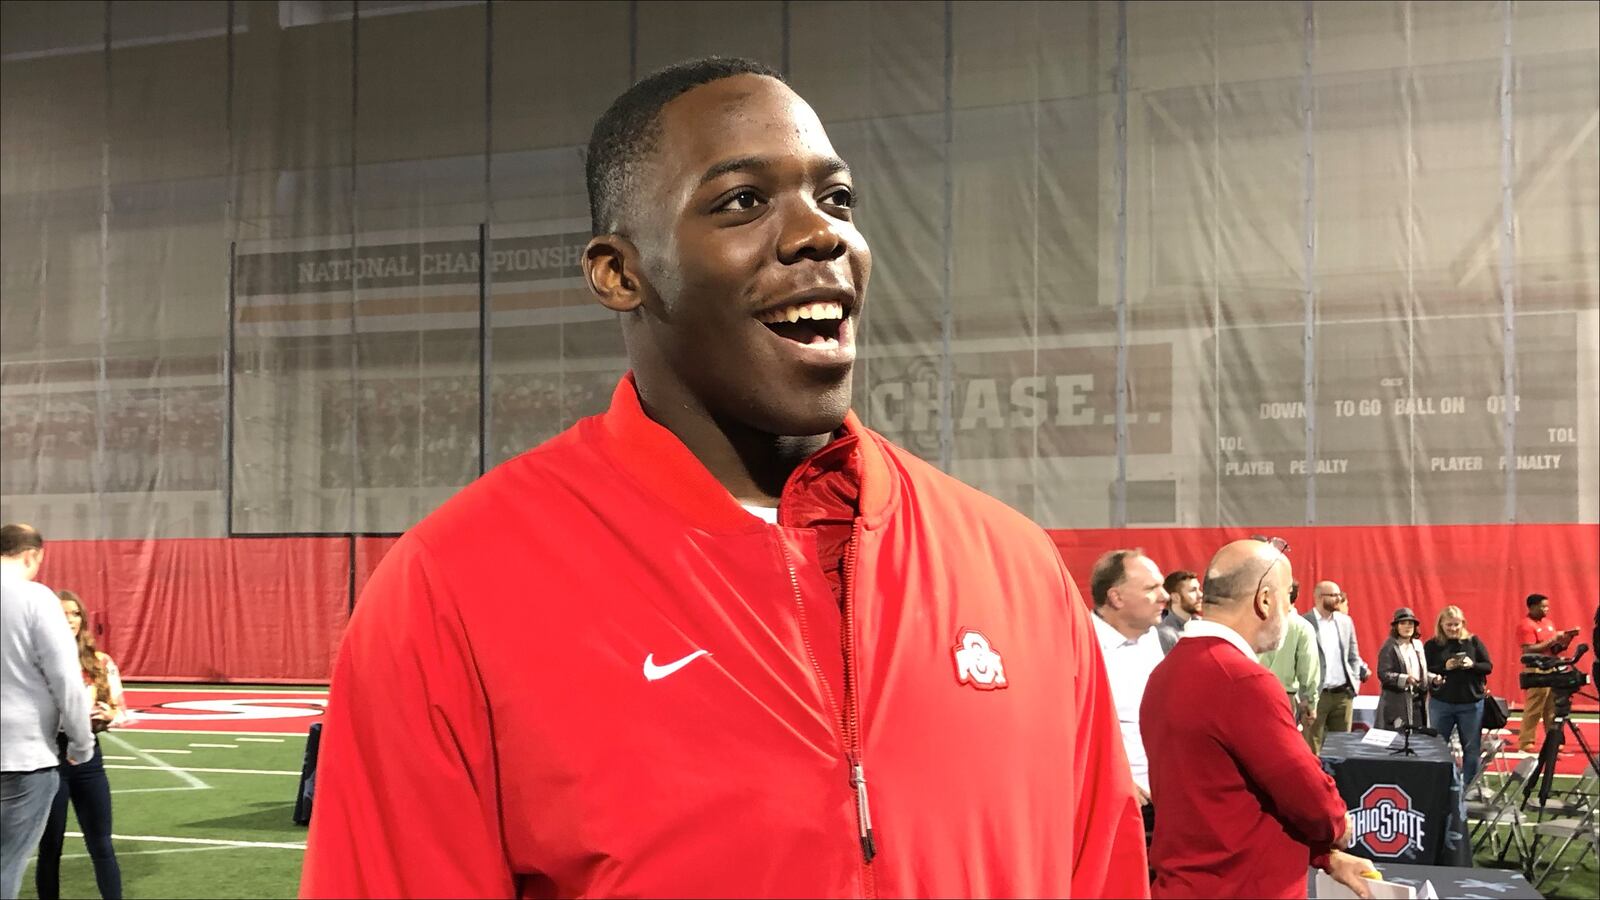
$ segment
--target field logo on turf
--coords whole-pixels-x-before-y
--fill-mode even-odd
[[[312,718],[321,717],[327,704],[326,698],[299,698],[289,699],[241,698],[170,701],[132,708],[132,712],[139,722],[158,721],[181,722],[208,721],[234,721]]]
[[[1423,850],[1425,815],[1414,809],[1410,795],[1395,784],[1377,784],[1364,791],[1358,807],[1349,811],[1353,820],[1353,843],[1364,845],[1374,856],[1397,857],[1414,848],[1418,853]]]

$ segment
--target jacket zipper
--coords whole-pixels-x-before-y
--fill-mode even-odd
[[[844,727],[847,754],[851,767],[851,781],[856,793],[858,817],[858,833],[865,863],[870,864],[877,853],[874,833],[871,822],[866,777],[859,728],[859,703],[856,679],[856,635],[853,598],[854,590],[855,558],[860,536],[860,526],[858,518],[852,524],[851,536],[845,551],[843,581],[844,678],[845,686],[844,710],[845,714]]]
[[[846,549],[843,610],[844,696],[839,707],[835,706],[826,680],[803,626],[802,634],[807,654],[832,716],[842,727],[841,739],[850,771],[850,784],[856,795],[858,823],[858,838],[863,856],[863,888],[871,882],[869,865],[877,853],[875,837],[871,824],[865,770],[860,749],[858,711],[854,687],[854,659],[855,641],[852,598],[853,582],[849,576],[854,572],[855,552],[859,537],[859,524],[853,524],[851,539]],[[775,535],[787,572],[797,609],[804,618],[804,606],[793,562],[779,530]],[[865,894],[871,896],[875,893],[867,887]]]

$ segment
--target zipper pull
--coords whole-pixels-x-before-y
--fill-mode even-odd
[[[870,863],[876,855],[875,841],[870,816],[864,766],[855,755],[850,754],[851,782],[856,792],[858,812],[859,835],[865,862]]]

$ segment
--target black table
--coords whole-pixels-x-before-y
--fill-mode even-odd
[[[1375,862],[1374,866],[1382,873],[1385,881],[1420,888],[1424,881],[1430,881],[1440,898],[1466,898],[1472,900],[1495,898],[1502,900],[1542,900],[1542,895],[1533,889],[1520,872],[1512,870],[1487,869],[1446,866],[1407,865],[1387,862]],[[1308,895],[1315,899],[1315,881],[1316,869],[1312,869],[1308,875]]]
[[[1461,775],[1443,737],[1414,735],[1410,744],[1416,755],[1395,755],[1391,749],[1362,743],[1363,733],[1328,733],[1320,755],[1324,768],[1333,778],[1355,822],[1355,841],[1349,852],[1377,861],[1416,865],[1471,866],[1471,848],[1466,834]],[[1404,738],[1397,738],[1394,745],[1399,746]]]

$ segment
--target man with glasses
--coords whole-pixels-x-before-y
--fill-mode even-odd
[[[1304,734],[1313,751],[1319,754],[1327,731],[1349,731],[1352,723],[1353,699],[1361,683],[1370,678],[1370,669],[1361,658],[1352,618],[1339,608],[1346,598],[1339,585],[1331,581],[1321,581],[1314,588],[1314,607],[1304,617],[1315,629],[1322,682],[1315,714]]]

